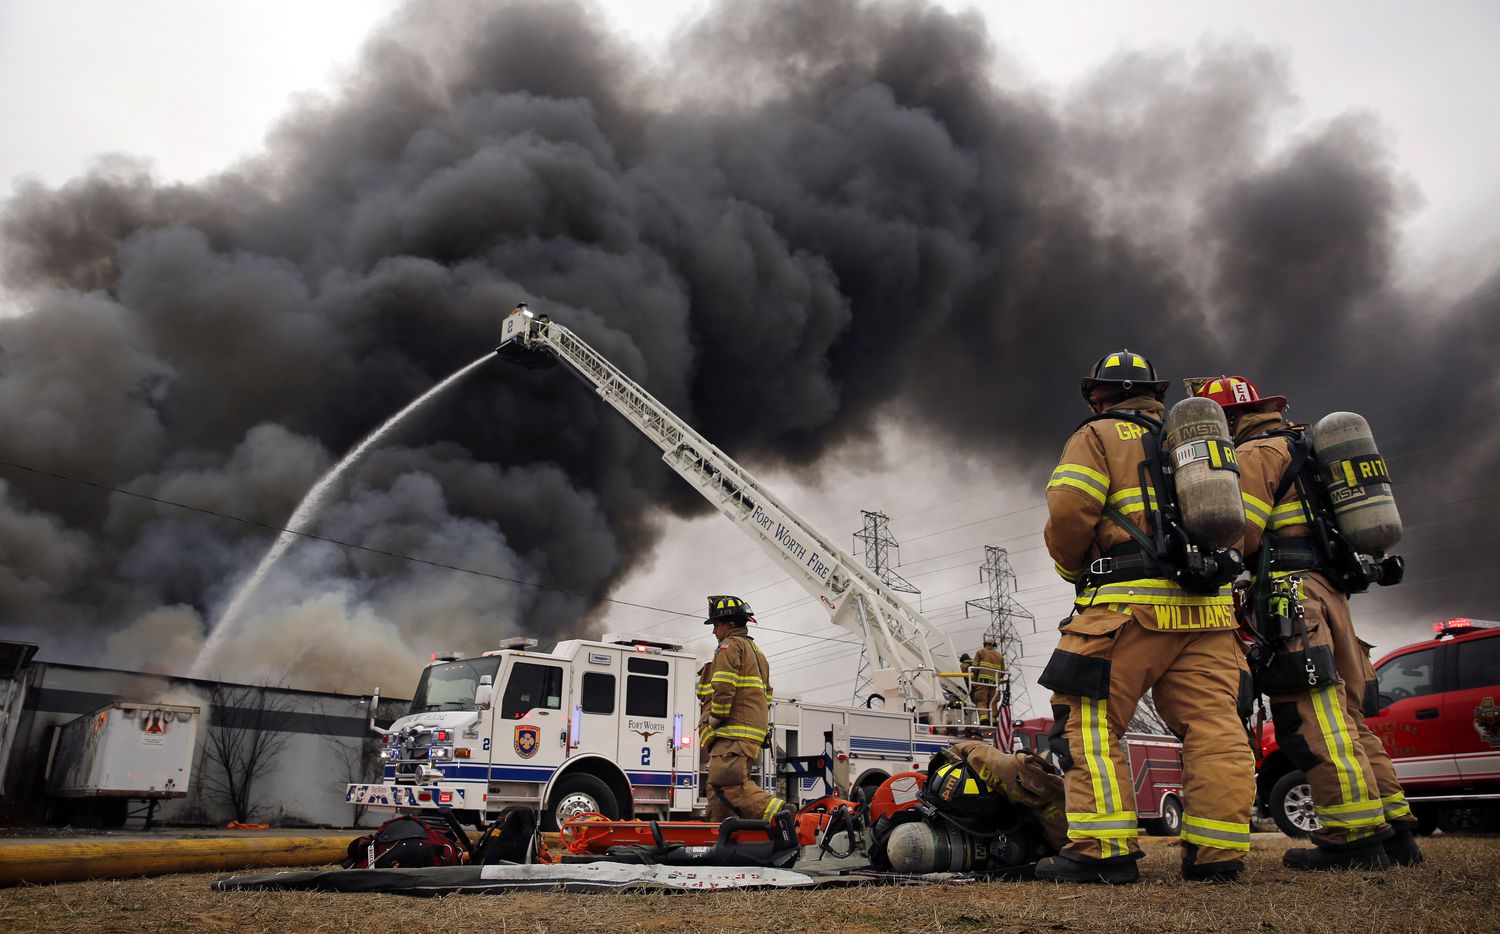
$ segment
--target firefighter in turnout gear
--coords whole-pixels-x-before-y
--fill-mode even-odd
[[[1143,356],[1124,350],[1103,356],[1082,386],[1093,415],[1073,433],[1047,486],[1048,519],[1044,537],[1058,573],[1078,590],[1073,613],[1062,625],[1059,643],[1039,681],[1054,692],[1051,745],[1064,769],[1068,841],[1061,854],[1038,863],[1037,877],[1056,881],[1122,883],[1138,879],[1138,823],[1132,777],[1120,739],[1143,693],[1150,688],[1158,711],[1183,742],[1182,874],[1189,880],[1225,881],[1237,878],[1250,845],[1250,812],[1254,795],[1254,764],[1238,712],[1249,700],[1249,673],[1236,635],[1230,584],[1204,592],[1191,591],[1173,580],[1154,552],[1139,544],[1161,519],[1158,502],[1171,493],[1148,467],[1159,451],[1166,385]]]
[[[996,636],[987,633],[983,639],[983,647],[977,651],[968,670],[973,702],[979,709],[980,723],[987,725],[993,720],[991,714],[999,685],[1004,675],[1005,665],[1004,657],[996,647]]]
[[[1265,667],[1258,666],[1257,685],[1268,696],[1279,745],[1307,775],[1321,829],[1311,834],[1315,848],[1288,851],[1283,863],[1292,869],[1381,868],[1392,862],[1410,866],[1423,858],[1411,833],[1417,825],[1385,748],[1364,722],[1377,705],[1376,677],[1366,646],[1355,633],[1346,596],[1320,568],[1323,561],[1313,533],[1314,511],[1303,501],[1292,474],[1295,447],[1303,431],[1285,421],[1285,397],[1262,397],[1254,385],[1241,377],[1226,376],[1203,381],[1196,393],[1223,405],[1236,446],[1247,525],[1242,550],[1254,579],[1251,604],[1254,630],[1267,641]],[[1290,638],[1279,638],[1284,623]]]
[[[783,799],[773,796],[751,779],[751,768],[769,734],[768,709],[771,692],[768,661],[748,634],[746,625],[754,619],[749,604],[734,596],[709,596],[708,623],[719,642],[711,663],[704,746],[708,748],[708,820],[719,822],[730,817],[771,821],[787,805]]]

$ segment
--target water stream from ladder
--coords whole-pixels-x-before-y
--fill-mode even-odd
[[[193,666],[190,677],[202,678],[211,676],[219,655],[236,629],[241,628],[241,619],[248,602],[273,567],[296,539],[311,527],[345,472],[405,420],[491,357],[492,353],[487,353],[452,374],[392,416],[362,440],[314,484],[295,509],[285,528],[267,551],[252,574],[238,589],[212,629]]]

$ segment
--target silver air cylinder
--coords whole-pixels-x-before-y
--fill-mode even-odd
[[[1240,490],[1238,471],[1223,409],[1211,399],[1194,397],[1179,401],[1168,411],[1163,430],[1166,453],[1174,467],[1175,487],[1183,524],[1190,540],[1201,548],[1225,548],[1237,546],[1244,534],[1245,516]]]
[[[1388,554],[1400,540],[1403,530],[1384,460],[1379,454],[1367,421],[1356,413],[1334,412],[1319,420],[1310,430],[1310,439],[1322,471],[1321,476],[1331,498],[1338,527],[1357,552],[1376,556]]]
[[[927,823],[915,821],[897,826],[887,840],[886,849],[892,868],[899,872],[918,874],[922,873],[963,871],[971,866],[974,858],[973,844],[968,837],[950,826],[935,827]]]

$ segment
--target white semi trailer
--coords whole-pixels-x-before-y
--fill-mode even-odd
[[[157,804],[164,799],[186,797],[190,783],[200,710],[192,706],[117,701],[66,723],[54,731],[46,769],[46,792],[55,799],[106,799],[117,806],[103,811],[123,818],[127,800],[145,800],[148,826]]]
[[[402,810],[452,809],[477,822],[509,805],[522,804],[541,810],[548,825],[589,810],[611,817],[686,814],[702,803],[696,745],[696,661],[677,645],[624,635],[561,642],[549,653],[537,654],[532,640],[518,640],[473,659],[436,658],[423,673],[410,712],[386,732],[385,767],[382,782],[347,786],[351,803]],[[664,461],[747,535],[827,610],[833,623],[854,632],[863,644],[873,687],[865,708],[776,701],[772,709],[773,742],[761,775],[768,786],[777,777],[773,762],[823,753],[830,738],[840,784],[872,786],[895,773],[923,767],[929,756],[963,734],[995,735],[994,728],[981,726],[951,640],[872,573],[775,497],[742,468],[566,328],[519,306],[505,319],[498,354],[527,363],[561,363],[663,450]],[[821,784],[821,775],[794,778],[790,798]],[[986,712],[988,722],[1010,722],[1008,705]]]

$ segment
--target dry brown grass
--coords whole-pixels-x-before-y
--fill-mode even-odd
[[[1175,841],[1148,839],[1143,882],[1120,888],[1019,883],[673,895],[537,894],[419,898],[391,895],[210,891],[215,873],[0,889],[0,931],[118,932],[263,931],[381,931],[586,932],[724,932],[1085,931],[1154,934],[1166,932],[1356,932],[1374,934],[1393,931],[1492,932],[1500,929],[1500,838],[1435,837],[1422,841],[1428,860],[1422,867],[1378,873],[1295,874],[1280,868],[1280,857],[1290,840],[1258,835],[1244,884],[1229,886],[1190,885],[1178,879]]]

